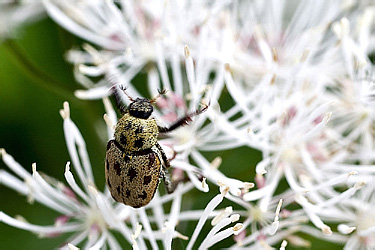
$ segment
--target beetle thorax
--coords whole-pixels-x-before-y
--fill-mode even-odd
[[[143,150],[148,149],[155,145],[157,143],[158,129],[155,119],[143,119],[134,117],[129,114],[125,114],[118,122],[116,126],[114,135],[115,139],[123,148],[124,152],[130,152]]]

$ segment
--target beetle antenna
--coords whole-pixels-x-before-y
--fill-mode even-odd
[[[163,90],[158,89],[158,95],[154,97],[154,98],[150,100],[150,103],[154,103],[158,98],[166,94],[167,90],[165,89],[161,89]]]
[[[121,89],[131,102],[132,102],[136,101],[126,92],[127,87],[123,86],[125,85],[120,85],[119,88]]]

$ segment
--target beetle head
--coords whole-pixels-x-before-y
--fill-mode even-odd
[[[135,100],[129,105],[128,110],[130,115],[134,117],[144,119],[148,119],[152,113],[153,111],[153,107],[149,99],[143,98],[138,98]]]

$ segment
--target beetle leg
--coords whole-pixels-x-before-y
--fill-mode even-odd
[[[181,126],[187,125],[191,120],[192,122],[192,117],[196,116],[206,111],[208,107],[208,105],[203,105],[205,106],[201,109],[198,109],[195,111],[191,113],[189,113],[175,122],[169,127],[164,127],[158,126],[159,132],[162,133],[166,133],[172,131],[177,128]]]
[[[166,189],[167,193],[169,194],[173,193],[173,192],[175,189],[177,185],[173,184],[173,183],[170,178],[170,176],[167,169],[163,166],[162,165],[161,176],[163,179]]]
[[[121,85],[119,83],[119,79],[117,75],[115,74],[108,73],[105,78],[111,86],[112,84],[111,90],[115,98],[116,105],[122,114],[124,114],[126,111],[126,106],[123,104],[120,91],[121,89],[126,95],[125,88]]]
[[[168,159],[163,149],[158,142],[157,144],[156,142],[156,147],[157,147],[161,155],[162,159],[164,162],[161,167],[160,177],[163,178],[164,183],[168,194],[173,193],[177,185],[171,181],[171,179],[167,169],[170,167],[170,164]]]
[[[111,89],[112,89],[112,92],[115,98],[116,105],[119,110],[120,110],[121,114],[125,114],[126,112],[126,106],[123,104],[121,96],[120,90],[118,86],[114,85]]]
[[[165,153],[163,149],[158,142],[157,144],[156,142],[156,146],[161,154],[162,160],[164,161],[164,165],[162,165],[166,167],[164,168],[169,168],[170,166],[170,164],[168,158],[167,158]]]

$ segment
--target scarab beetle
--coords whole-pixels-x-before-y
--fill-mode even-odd
[[[174,186],[170,181],[167,169],[170,165],[165,153],[157,140],[159,133],[167,133],[181,126],[188,124],[192,117],[200,114],[206,110],[208,106],[204,107],[186,115],[172,124],[170,127],[162,127],[157,125],[155,118],[150,117],[153,111],[152,103],[154,103],[158,97],[165,94],[165,90],[159,91],[159,95],[152,99],[140,98],[134,99],[129,96],[124,88],[122,90],[128,97],[131,102],[126,109],[121,105],[119,88],[113,87],[116,101],[123,115],[115,126],[114,139],[109,141],[107,145],[105,168],[105,176],[108,187],[112,196],[117,202],[121,202],[132,207],[137,208],[147,205],[153,198],[159,184],[161,178],[163,178],[168,193],[173,192]]]

